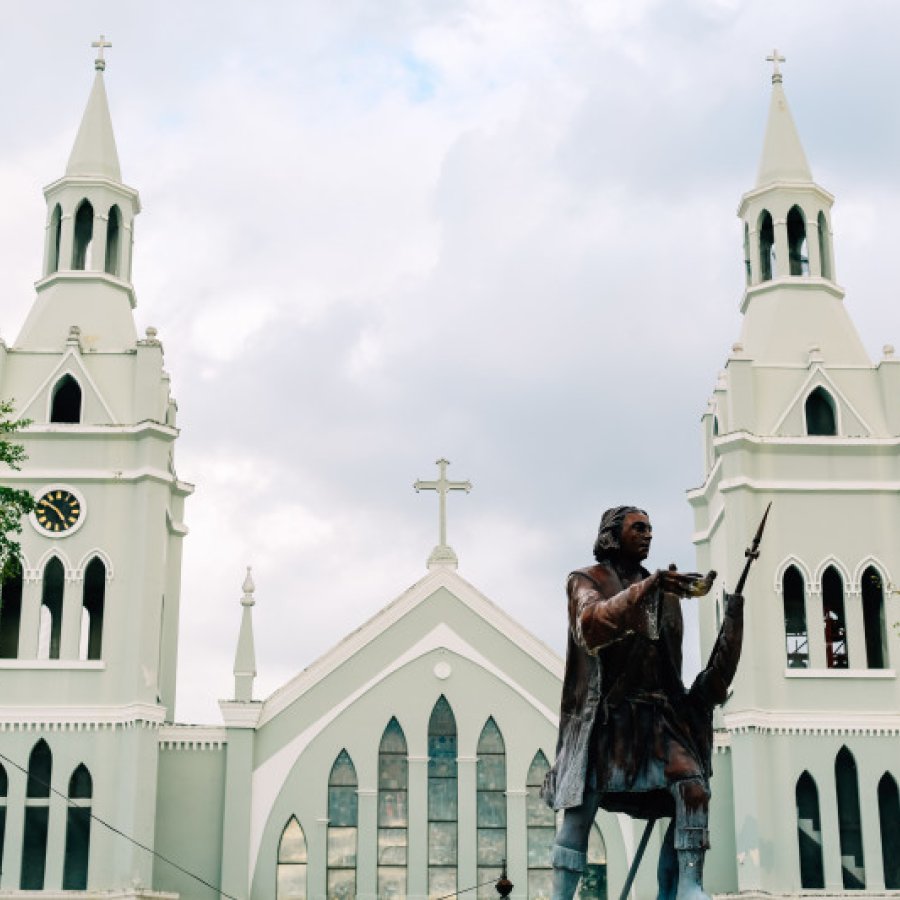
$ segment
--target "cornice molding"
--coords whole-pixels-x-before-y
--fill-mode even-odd
[[[726,729],[729,733],[738,735],[756,733],[782,735],[846,735],[869,736],[900,736],[900,713],[883,713],[843,711],[839,712],[799,711],[772,711],[751,709],[736,713],[725,714],[723,718]]]
[[[227,747],[227,732],[225,728],[220,726],[168,724],[161,727],[158,731],[158,741],[160,750],[189,750],[193,751],[216,750],[221,750]]]
[[[110,730],[118,728],[156,728],[165,721],[166,708],[156,704],[135,703],[121,706],[58,706],[54,707],[8,706],[0,707],[0,731],[31,731],[38,730],[59,731]]]

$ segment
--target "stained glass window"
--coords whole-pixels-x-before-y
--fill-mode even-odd
[[[330,900],[352,900],[356,893],[356,870],[358,807],[357,778],[354,766],[346,750],[342,750],[332,768],[328,784],[327,879],[327,895]]]
[[[69,798],[77,805],[68,805],[67,818],[63,878],[62,884],[63,890],[85,890],[87,885],[90,839],[92,779],[88,770],[82,763],[74,771],[69,782]]]
[[[605,842],[598,827],[595,823],[591,828],[587,852],[587,863],[580,883],[578,897],[582,900],[606,900],[607,896],[606,875],[606,853]]]
[[[457,890],[457,817],[458,813],[457,790],[457,735],[454,715],[445,697],[441,696],[434,707],[429,721],[428,738],[428,845],[429,899],[434,900]]]
[[[551,852],[556,830],[555,815],[540,796],[540,791],[545,777],[550,767],[545,755],[539,750],[534,757],[528,771],[526,783],[527,794],[526,800],[527,851],[528,873],[528,900],[550,900],[552,884]]]
[[[503,738],[492,716],[484,726],[477,747],[477,876],[478,898],[496,898],[494,883],[500,877],[506,854],[506,832],[507,820],[506,797],[506,768],[505,747]]]
[[[277,872],[277,900],[307,900],[307,869],[308,861],[306,839],[298,820],[293,815],[285,827],[279,844]]]
[[[408,769],[407,746],[403,731],[396,719],[392,718],[385,729],[379,746],[377,863],[378,893],[379,900],[402,900],[406,895],[408,832]]]

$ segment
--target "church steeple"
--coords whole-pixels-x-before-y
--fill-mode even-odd
[[[37,298],[19,337],[18,346],[48,350],[63,344],[71,326],[78,325],[92,349],[118,350],[135,346],[137,338],[132,312],[137,302],[131,281],[133,218],[141,211],[138,192],[123,184],[104,82],[105,59],[102,51],[112,45],[102,36],[92,44],[98,51],[94,81],[63,177],[45,188],[47,211],[42,278],[36,283]]]
[[[255,587],[252,577],[251,569],[248,565],[246,576],[242,586],[243,594],[242,601],[242,616],[236,652],[233,672],[235,680],[234,696],[237,701],[252,701],[253,685],[257,673],[252,618],[252,608],[255,604],[254,595]]]

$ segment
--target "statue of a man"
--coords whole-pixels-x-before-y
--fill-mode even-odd
[[[641,565],[649,553],[653,530],[645,511],[626,505],[604,512],[594,550],[596,565],[572,572],[567,583],[569,632],[556,761],[544,784],[544,797],[552,807],[565,813],[553,847],[553,900],[572,900],[585,863],[589,832],[599,807],[639,818],[671,817],[658,864],[659,900],[710,900],[701,885],[704,854],[709,845],[708,826],[712,745],[712,709],[725,701],[741,650],[743,597],[726,594],[724,620],[709,662],[688,691],[681,681],[683,623],[679,598],[707,594],[715,575],[682,574],[672,568],[651,573]]]

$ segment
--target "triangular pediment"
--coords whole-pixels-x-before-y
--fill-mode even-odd
[[[115,418],[108,404],[75,348],[70,348],[62,356],[46,376],[22,408],[21,417],[30,419],[39,424],[49,422],[51,397],[55,385],[67,374],[71,375],[79,384],[82,394],[82,424],[107,425],[115,423]]]
[[[825,368],[815,364],[781,413],[771,431],[773,435],[780,437],[799,437],[808,435],[805,408],[807,398],[817,388],[821,388],[828,393],[833,403],[837,426],[837,436],[852,437],[868,437],[873,435],[873,430],[846,395],[836,384]]]

